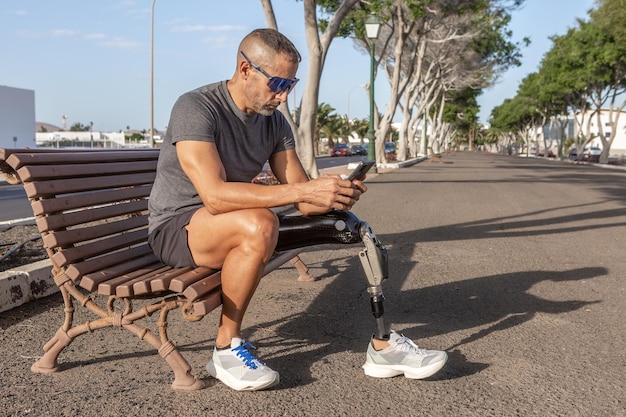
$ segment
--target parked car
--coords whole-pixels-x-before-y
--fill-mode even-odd
[[[581,161],[598,163],[601,152],[601,148],[591,146],[593,147],[585,147],[583,151],[582,156],[578,157],[576,148],[571,149],[568,155],[568,159],[573,160],[577,160]]]
[[[391,161],[395,161],[397,158],[397,152],[396,143],[394,142],[386,142],[384,146],[386,159]]]
[[[262,170],[251,182],[255,184],[268,185],[276,185],[280,184],[279,180],[275,176],[272,171],[268,163],[266,162]]]
[[[556,158],[556,156],[552,150],[553,149],[548,149],[547,152],[547,157],[550,158]],[[544,149],[540,149],[537,154],[538,157],[542,157],[546,156],[546,153],[544,151]]]
[[[586,147],[583,152],[582,159],[583,161],[590,162],[598,163],[602,149],[599,147],[595,147],[591,146],[593,147]]]
[[[347,144],[339,143],[341,144],[336,144],[333,148],[331,152],[331,156],[351,156],[352,154],[351,147]]]
[[[367,155],[368,151],[367,145],[366,144],[362,144],[360,145],[354,145],[351,147],[351,151],[353,155]]]
[[[522,155],[527,155],[525,154],[533,155],[537,155],[537,149],[535,146],[531,146],[530,151],[529,153],[528,150],[526,147],[521,148],[520,153]]]

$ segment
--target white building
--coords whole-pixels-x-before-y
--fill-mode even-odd
[[[112,132],[108,133],[92,131],[55,131],[51,132],[36,132],[36,145],[39,147],[54,147],[52,148],[69,147],[96,148],[122,148],[126,146],[125,140],[125,136],[123,132]]]
[[[0,86],[0,147],[11,148],[35,147],[35,132],[36,128],[35,105],[35,94],[34,90],[30,90],[5,86]]]

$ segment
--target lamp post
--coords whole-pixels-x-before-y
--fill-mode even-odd
[[[154,9],[156,0],[152,0],[151,13],[151,23],[150,46],[150,119],[149,146],[154,149],[154,79],[154,69],[153,71],[154,63]]]
[[[370,67],[370,110],[368,136],[368,159],[372,160],[376,160],[375,140],[374,121],[374,82],[375,60],[375,41],[378,37],[380,27],[380,23],[376,15],[372,14],[365,22],[366,35],[369,40],[370,38],[370,56],[371,60]],[[376,169],[376,164],[373,168]]]

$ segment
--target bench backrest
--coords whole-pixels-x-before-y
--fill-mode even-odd
[[[0,161],[16,172],[30,200],[37,226],[52,264],[55,282],[60,286],[69,279],[90,292],[121,297],[152,296],[159,292],[181,293],[191,302],[194,316],[202,316],[221,304],[219,271],[206,268],[171,268],[158,261],[147,243],[148,231],[148,199],[156,173],[159,150],[100,150],[6,149],[0,148]],[[290,249],[276,254],[267,266],[264,273],[271,271],[295,256],[302,249]]]
[[[22,181],[33,210],[37,227],[42,235],[44,245],[56,270],[64,270],[68,277],[74,281],[80,279],[80,285],[89,291],[94,291],[101,282],[108,281],[112,275],[119,275],[145,267],[152,269],[158,262],[147,244],[148,198],[154,179],[159,150],[121,150],[117,151],[81,151],[12,153],[5,161],[14,168]]]

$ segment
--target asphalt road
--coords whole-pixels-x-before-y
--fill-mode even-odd
[[[213,348],[217,319],[213,314],[199,323],[182,323],[178,314],[172,314],[168,331],[208,388],[188,393],[169,389],[173,374],[153,350],[123,330],[109,329],[80,337],[61,354],[62,372],[52,375],[33,374],[28,370],[44,344],[62,322],[63,309],[60,295],[39,300],[0,315],[2,363],[0,415],[105,416],[196,416],[200,415],[311,416],[617,416],[626,416],[626,352],[625,289],[626,193],[624,172],[567,163],[465,152],[445,155],[442,164],[426,162],[368,177],[369,190],[353,210],[371,225],[390,252],[390,278],[384,283],[388,322],[426,348],[447,350],[450,359],[442,371],[427,380],[366,378],[361,369],[369,336],[375,330],[358,255],[360,245],[311,248],[301,256],[319,281],[299,283],[292,267],[281,268],[262,281],[244,322],[244,335],[259,347],[258,354],[282,375],[276,390],[251,393],[234,392],[207,375],[204,366]],[[79,322],[91,319],[80,312]]]
[[[0,181],[0,222],[12,220],[27,217],[32,217],[31,208],[23,188],[21,185],[10,185],[3,181]]]

